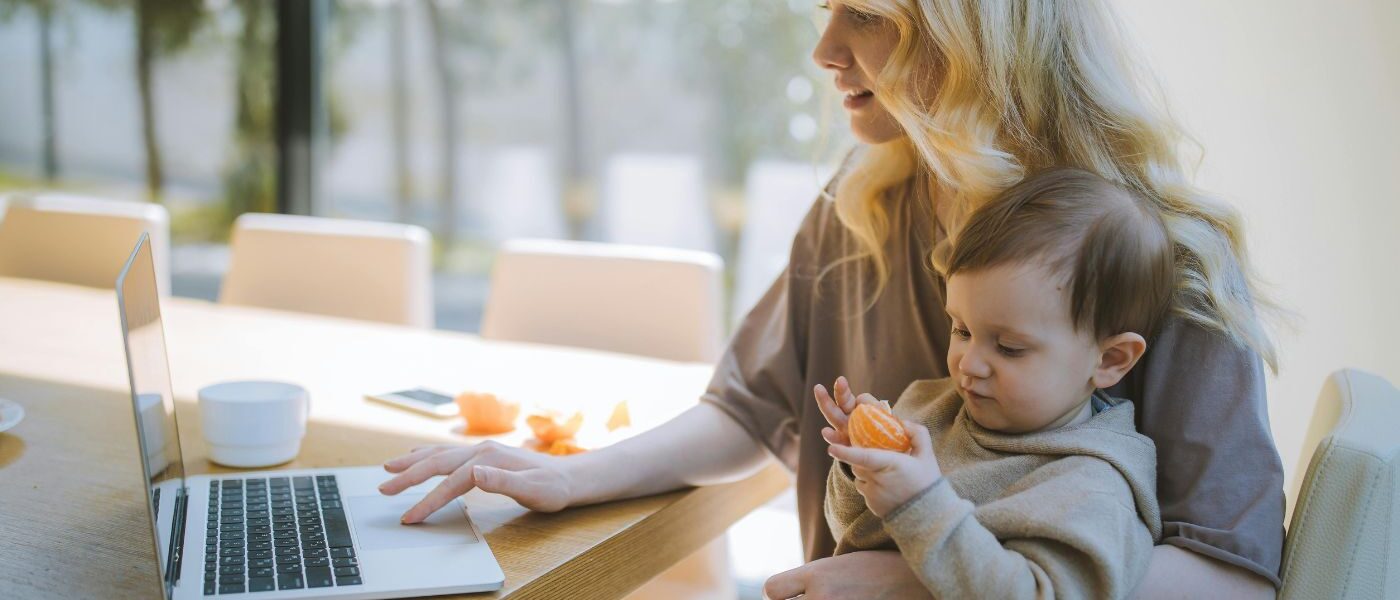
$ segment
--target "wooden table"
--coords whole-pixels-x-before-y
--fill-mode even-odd
[[[364,400],[363,394],[419,386],[451,391],[484,390],[520,401],[527,408],[583,410],[588,417],[580,442],[594,446],[657,424],[695,404],[709,376],[711,367],[584,350],[489,341],[466,335],[169,298],[162,305],[185,462],[191,473],[228,471],[206,460],[194,398],[200,386],[231,379],[272,379],[296,382],[311,392],[310,424],[299,457],[285,468],[377,464],[420,444],[474,442],[452,430],[459,422],[436,420]],[[0,597],[159,597],[147,517],[114,291],[0,277],[0,396],[19,402],[28,412],[22,424],[0,435]],[[773,465],[745,481],[545,514],[531,513],[506,497],[474,491],[465,497],[470,510],[506,574],[504,589],[472,597],[621,597],[720,534],[737,519],[778,494],[789,482],[782,468]],[[601,427],[615,402],[626,399],[635,426],[609,434]],[[519,443],[527,433],[520,431],[497,438],[504,443]]]

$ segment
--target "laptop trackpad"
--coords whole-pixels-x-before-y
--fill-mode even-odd
[[[364,550],[381,550],[469,544],[478,542],[459,500],[455,500],[428,517],[424,522],[413,525],[400,524],[401,515],[423,498],[423,495],[403,495],[397,496],[365,495],[348,497],[348,506],[358,544]]]

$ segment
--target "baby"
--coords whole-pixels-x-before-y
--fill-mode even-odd
[[[1153,544],[1162,535],[1155,491],[1155,450],[1151,440],[1135,431],[1133,404],[1101,393],[1124,377],[1145,352],[1148,339],[1167,312],[1174,288],[1173,247],[1158,216],[1128,191],[1085,171],[1060,168],[1034,174],[973,214],[956,239],[944,270],[947,312],[952,322],[946,379],[913,382],[892,406],[913,445],[909,453],[851,446],[846,424],[857,404],[878,402],[868,394],[854,396],[844,378],[837,379],[832,395],[817,385],[815,399],[832,427],[822,430],[835,462],[829,474],[825,513],[838,543],[836,553],[897,548],[934,597],[1052,598],[1065,597],[1121,598],[1130,594],[1146,571]]]

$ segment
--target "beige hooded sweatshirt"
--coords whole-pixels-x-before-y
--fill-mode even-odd
[[[829,472],[825,510],[827,521],[837,541],[836,553],[897,548],[929,591],[938,598],[1122,598],[1130,595],[1145,573],[1155,541],[1162,536],[1155,486],[1156,453],[1152,441],[1134,430],[1133,403],[1105,398],[1112,406],[1081,423],[1047,431],[1025,434],[1007,434],[984,429],[967,416],[951,379],[915,381],[894,404],[895,415],[928,426],[943,477],[882,519],[870,512],[846,468],[837,462]]]

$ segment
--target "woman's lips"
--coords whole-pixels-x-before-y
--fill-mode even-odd
[[[854,94],[847,94],[843,101],[843,106],[848,110],[856,110],[864,107],[873,102],[874,98],[873,93],[867,90]]]

